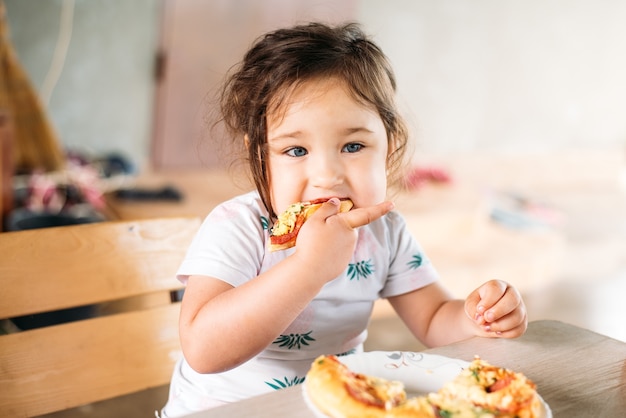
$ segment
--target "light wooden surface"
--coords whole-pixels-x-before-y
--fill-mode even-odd
[[[90,315],[80,320],[0,335],[0,416],[33,416],[70,408],[169,383],[174,363],[181,355],[178,334],[179,303],[170,302],[170,291],[183,288],[175,278],[175,273],[200,223],[199,218],[171,218],[121,222],[109,222],[4,233],[0,234],[0,284],[3,290],[0,297],[0,318],[11,318],[89,304],[104,303],[103,315]]]
[[[1,233],[0,238],[2,301],[0,308],[0,318],[4,318],[113,300],[153,292],[176,289],[182,287],[172,276],[182,259],[193,235],[199,226],[199,218],[163,218],[137,221],[96,223],[65,227],[40,229]]]
[[[238,170],[190,169],[176,170],[145,171],[135,178],[130,178],[124,183],[119,185],[120,188],[129,188],[136,187],[148,189],[157,189],[167,186],[172,186],[179,190],[183,196],[182,201],[138,201],[117,199],[113,194],[107,195],[108,211],[116,218],[125,220],[146,219],[154,217],[175,216],[196,216],[205,217],[217,204],[252,189],[251,182]]]
[[[474,338],[452,345],[424,351],[430,353],[471,361],[476,354],[495,365],[512,368],[525,374],[537,384],[539,393],[551,408],[554,418],[621,417],[626,409],[626,343],[580,328],[557,321],[539,321],[531,323],[525,336],[513,340]],[[307,405],[302,396],[302,386],[296,386],[213,409],[189,415],[188,418],[249,417],[252,410],[256,418],[272,417],[313,418],[318,416]]]

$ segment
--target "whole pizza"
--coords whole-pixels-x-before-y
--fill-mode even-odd
[[[317,410],[328,417],[337,418],[398,418],[403,417],[422,418],[544,418],[542,404],[534,383],[521,374],[511,370],[494,366],[477,357],[453,379],[445,383],[438,391],[415,397],[408,398],[403,383],[354,372],[333,355],[324,355],[317,358],[312,364],[305,381],[306,396]]]

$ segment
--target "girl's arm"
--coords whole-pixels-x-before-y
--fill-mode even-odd
[[[310,277],[315,270],[304,270],[297,262],[295,258],[289,257],[272,269],[238,287],[234,287],[218,279],[201,276],[189,276],[182,304],[179,323],[181,343],[186,360],[194,370],[200,373],[212,373],[221,372],[237,366],[251,358],[270,344],[298,315],[320,290],[323,283],[316,277]]]
[[[471,293],[465,301],[453,299],[437,282],[409,293],[389,298],[391,304],[413,334],[427,346],[440,346],[475,336],[492,337],[517,337],[525,332],[527,325],[527,317],[524,303],[517,290],[505,282],[496,280],[487,282]]]
[[[294,253],[281,262],[241,286],[235,287],[215,278],[196,276],[189,277],[182,304],[179,323],[181,344],[186,360],[193,369],[200,373],[213,373],[225,371],[237,366],[250,359],[271,344],[277,336],[287,328],[319,292],[324,285],[344,271],[353,253],[357,238],[356,229],[384,215],[394,207],[388,201],[372,207],[356,209],[346,213],[338,213],[338,198],[325,203],[304,225],[298,236],[298,245]]]

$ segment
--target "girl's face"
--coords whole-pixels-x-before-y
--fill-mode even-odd
[[[379,203],[385,199],[387,189],[386,164],[388,149],[387,135],[382,120],[375,110],[354,100],[342,83],[336,79],[308,81],[298,88],[276,112],[268,114],[268,139],[271,200],[275,211],[278,215],[294,202],[334,197],[350,198],[356,207],[364,207]]]

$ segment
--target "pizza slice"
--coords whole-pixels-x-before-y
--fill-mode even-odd
[[[336,356],[319,356],[313,363],[306,377],[305,386],[307,397],[319,411],[332,418],[435,418],[432,408],[424,398],[411,400],[407,402],[404,384],[398,381],[392,381],[351,371],[347,366],[338,360]]]
[[[477,358],[455,378],[447,383],[439,390],[423,396],[407,398],[403,383],[353,372],[334,356],[320,356],[313,363],[306,377],[305,384],[306,395],[316,409],[331,418],[536,418],[543,417],[542,401],[536,391],[535,384],[520,373],[491,365],[481,359]]]
[[[536,390],[536,385],[522,374],[503,368],[492,365],[476,357],[473,362],[454,379],[443,386],[439,391],[428,395],[428,400],[434,405],[439,416],[446,417],[489,417],[512,418],[533,418],[542,416],[542,405]]]
[[[297,236],[301,227],[307,219],[324,203],[329,199],[318,199],[313,201],[292,203],[284,212],[280,214],[271,231],[269,241],[269,247],[270,251],[274,251],[286,249],[295,246]],[[348,212],[353,206],[352,201],[348,199],[343,199],[340,201],[339,212]]]

